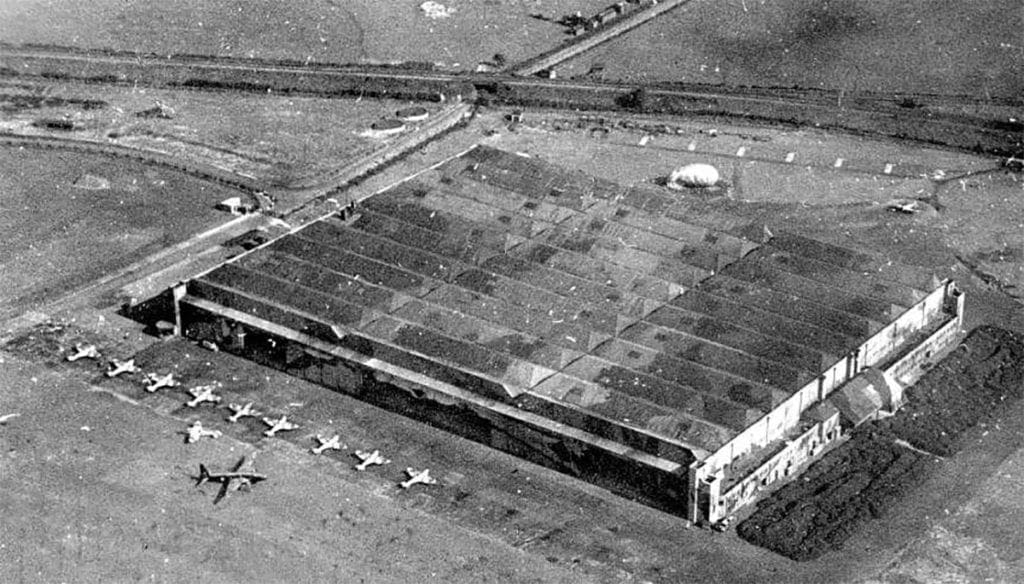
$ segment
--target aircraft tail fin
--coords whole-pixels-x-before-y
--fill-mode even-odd
[[[199,466],[200,473],[196,484],[197,487],[208,481],[210,478],[210,474],[207,468],[202,463]]]

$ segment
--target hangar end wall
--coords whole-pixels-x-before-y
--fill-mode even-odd
[[[964,297],[951,280],[947,280],[826,370],[778,406],[702,461],[695,462],[691,471],[696,489],[691,494],[692,521],[715,523],[752,501],[760,490],[788,474],[776,472],[780,465],[791,468],[812,458],[838,437],[839,414],[817,422],[794,438],[804,412],[869,367],[879,368],[902,384],[913,383],[921,371],[921,365],[952,345],[960,336],[963,318]],[[746,457],[782,441],[785,445],[741,479],[723,487],[723,477]]]

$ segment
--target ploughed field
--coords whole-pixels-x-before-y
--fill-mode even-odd
[[[719,2],[690,2],[645,25],[559,67],[560,78],[590,73],[626,82],[672,81],[740,86],[765,86],[819,88],[844,92],[863,91],[906,92],[967,95],[986,100],[1003,98],[1016,100],[1021,95],[1024,76],[1020,30],[1024,13],[1016,0],[988,0],[938,5],[924,0],[901,2],[898,9],[884,0],[791,0],[773,1],[730,0]]]
[[[802,476],[759,503],[752,515],[736,527],[741,538],[798,561],[812,560],[832,550],[840,550],[846,541],[874,518],[881,517],[897,506],[942,465],[942,458],[957,454],[971,429],[998,415],[1024,392],[1024,336],[988,325],[975,330],[960,346],[925,375],[908,392],[908,403],[894,416],[865,424],[853,431],[851,438],[808,469]]]
[[[184,161],[206,164],[262,180],[273,186],[294,187],[295,183],[314,181],[350,161],[379,147],[386,142],[365,135],[372,124],[408,106],[408,102],[386,99],[327,99],[270,93],[180,90],[68,83],[25,85],[14,81],[0,82],[0,129],[18,134],[40,135],[112,144],[172,155]],[[75,120],[72,127],[52,127],[63,120]],[[430,106],[427,111],[432,116],[437,108]]]
[[[162,54],[195,54],[249,58],[267,58],[328,63],[414,62],[471,71],[481,62],[491,62],[498,52],[510,63],[522,60],[569,39],[566,29],[552,20],[577,11],[590,15],[613,3],[605,0],[550,0],[540,3],[521,0],[439,1],[440,10],[425,10],[422,1],[398,0],[309,0],[302,2],[281,2],[273,0],[166,0],[162,2],[124,2],[120,0],[6,0],[0,3],[0,42],[50,44],[82,48],[124,50]],[[545,18],[531,17],[536,12]]]

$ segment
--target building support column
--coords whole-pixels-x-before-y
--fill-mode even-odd
[[[173,335],[179,336],[183,336],[183,327],[180,304],[181,299],[187,294],[187,282],[180,282],[172,287],[172,298],[174,306],[174,314],[175,318]]]

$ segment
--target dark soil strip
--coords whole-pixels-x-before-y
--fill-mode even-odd
[[[961,449],[963,434],[980,423],[1000,415],[1008,405],[1024,394],[1024,337],[999,328],[983,327],[977,329],[953,352],[931,370],[909,391],[908,404],[893,417],[865,424],[852,433],[851,439],[810,467],[802,476],[759,503],[751,516],[737,526],[738,534],[744,539],[797,561],[812,560],[831,550],[838,549],[862,526],[897,505],[922,483],[944,457],[956,454]]]

